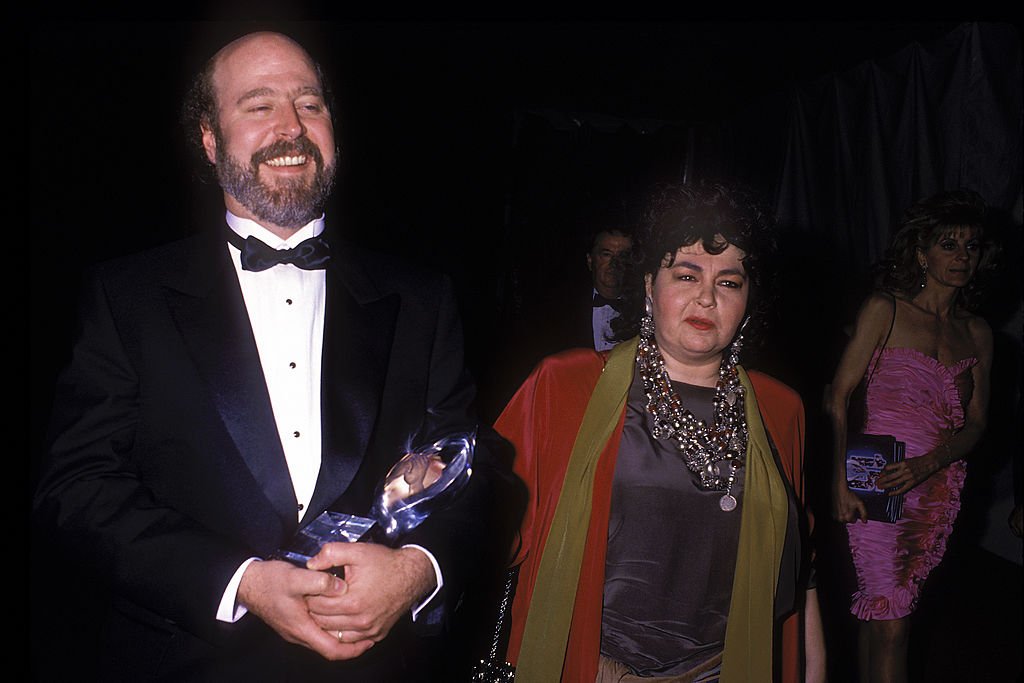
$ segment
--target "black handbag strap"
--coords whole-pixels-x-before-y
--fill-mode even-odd
[[[893,308],[890,326],[882,345],[878,347],[880,352],[885,349],[894,327],[897,306],[895,296],[890,294],[892,298]],[[864,385],[865,393],[878,364],[878,359],[875,359]]]

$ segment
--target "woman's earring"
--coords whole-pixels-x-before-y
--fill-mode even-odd
[[[922,263],[921,268],[921,274],[919,284],[920,289],[926,288],[927,280],[927,265]]]
[[[640,325],[640,334],[643,339],[653,339],[655,326],[653,318],[653,303],[651,297],[648,295],[645,299],[645,315],[642,317]]]
[[[739,328],[737,335],[730,346],[728,362],[729,366],[735,366],[738,362],[739,358],[739,354],[742,349],[744,338],[744,332],[750,321],[750,316],[747,315]]]

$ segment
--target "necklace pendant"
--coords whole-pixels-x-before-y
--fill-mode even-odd
[[[719,505],[720,509],[726,512],[732,512],[737,506],[737,499],[728,493],[727,493],[720,498]]]

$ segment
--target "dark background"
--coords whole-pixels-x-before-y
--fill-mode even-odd
[[[997,210],[1011,266],[986,314],[997,333],[996,415],[1019,416],[1021,161],[1020,35],[1016,27],[996,22],[760,21],[526,21],[138,22],[37,20],[29,26],[30,110],[30,481],[34,482],[55,375],[68,356],[76,289],[83,266],[187,235],[223,211],[218,188],[203,180],[178,123],[178,107],[193,75],[217,48],[248,31],[268,28],[292,34],[322,63],[334,83],[344,176],[327,216],[357,242],[425,263],[454,277],[463,310],[469,365],[481,383],[481,413],[491,420],[535,356],[510,357],[508,349],[544,338],[544,326],[517,327],[532,302],[565,279],[585,278],[585,215],[602,206],[636,196],[655,180],[731,176],[755,185],[777,204],[787,257],[779,283],[781,311],[755,362],[800,390],[808,407],[808,486],[824,549],[840,548],[822,493],[829,463],[818,405],[842,342],[842,330],[868,286],[868,272],[900,211],[922,195],[956,183],[977,189]],[[1020,452],[1019,420],[994,426],[985,448],[996,456],[977,469],[974,501],[965,502],[963,543],[933,582],[940,596],[921,604],[932,623],[962,617],[945,612],[946,588],[960,582],[987,527],[993,498],[1005,495],[1009,459]],[[849,677],[850,620],[843,613],[849,578],[844,560],[829,553],[822,565],[834,681]],[[861,123],[844,133],[829,95],[852,100],[859,121],[877,117],[882,160],[875,166],[837,163],[844,151],[793,153],[845,140],[847,156],[872,148]],[[1020,644],[1020,542],[1015,564],[1006,569],[1012,618],[979,647],[979,659],[1005,661],[999,638]],[[929,67],[912,144],[902,144],[909,75],[922,60]],[[950,650],[929,635],[950,629],[920,627],[914,655],[941,671]],[[967,43],[996,77],[968,73],[963,86],[948,85]],[[949,101],[962,91],[974,116],[951,121],[945,112],[969,108]],[[1018,650],[1009,670],[1020,672]]]
[[[192,76],[215,50],[238,35],[263,27],[286,31],[308,47],[334,81],[343,164],[341,185],[328,215],[356,241],[423,261],[454,276],[463,305],[470,365],[482,383],[484,416],[494,417],[519,377],[493,377],[502,341],[545,334],[543,329],[509,330],[529,305],[561,278],[584,279],[585,215],[621,197],[636,197],[655,180],[729,176],[752,184],[777,203],[792,266],[782,284],[793,289],[788,314],[829,315],[815,331],[827,347],[865,291],[864,277],[903,208],[926,193],[960,183],[982,192],[1020,232],[1020,130],[1020,35],[1009,24],[982,24],[992,70],[1008,72],[979,119],[926,121],[924,142],[906,136],[891,109],[899,107],[901,73],[909,46],[942,55],[980,25],[957,22],[779,21],[424,22],[53,22],[37,21],[30,30],[30,171],[31,262],[52,265],[31,270],[32,434],[39,435],[52,378],[66,353],[76,282],[84,265],[189,234],[221,212],[219,190],[201,176],[178,123],[178,108]],[[844,169],[831,150],[794,165],[792,149],[817,149],[845,136],[850,156],[871,145],[862,122],[839,135],[815,122],[827,120],[829,78],[851,91],[849,100],[880,102],[873,110],[854,109],[847,119],[879,119],[883,168],[864,153]],[[999,136],[982,131],[1000,151],[963,173],[965,147],[977,157],[990,151],[963,136],[948,142],[933,131],[985,126],[994,120]],[[830,349],[820,354],[822,368],[787,367],[786,353],[766,360],[773,370],[802,390],[831,371]],[[911,187],[902,187],[914,163],[949,169]],[[921,107],[952,109],[941,82]],[[783,320],[772,332],[806,334],[807,319]],[[801,116],[819,140],[789,141]],[[1016,290],[1003,300],[995,317],[1007,320],[1015,307]],[[934,79],[948,79],[947,65],[939,63]],[[883,86],[861,83],[865,70]],[[833,184],[857,187],[844,197]],[[935,158],[914,158],[918,146]],[[858,184],[857,174],[879,180]],[[806,110],[793,114],[799,98]]]

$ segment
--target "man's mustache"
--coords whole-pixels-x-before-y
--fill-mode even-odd
[[[292,140],[279,140],[255,152],[252,156],[251,160],[254,168],[265,161],[284,156],[297,156],[302,155],[312,158],[321,169],[323,165],[323,159],[319,148],[309,138],[302,137]]]

